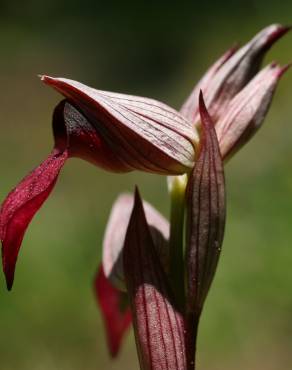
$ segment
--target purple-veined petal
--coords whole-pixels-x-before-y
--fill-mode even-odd
[[[94,285],[96,297],[99,303],[105,326],[109,351],[112,357],[116,357],[119,351],[124,337],[132,321],[131,312],[128,302],[127,295],[116,288],[115,288],[105,276],[103,266],[101,265],[95,279]]]
[[[187,343],[188,365],[192,369],[195,351],[196,332],[199,318],[201,311],[215,272],[222,245],[225,222],[225,195],[224,174],[223,165],[214,125],[207,111],[201,93],[200,98],[200,110],[202,130],[200,151],[193,170],[190,175],[187,192],[187,221],[186,250],[187,280],[187,298],[186,302],[187,328],[186,339]]]
[[[137,191],[136,191],[133,211],[130,220],[125,240],[124,255],[124,265],[125,277],[132,310],[134,330],[141,370],[186,370],[186,360],[184,338],[184,321],[182,315],[178,311],[169,287],[169,283],[156,251],[146,219],[141,200]]]
[[[125,290],[125,284],[123,266],[123,250],[126,233],[133,207],[134,203],[134,196],[129,194],[121,194],[115,202],[112,208],[105,232],[103,243],[103,266],[105,275],[115,287],[121,290]],[[143,200],[143,205],[145,212],[147,222],[158,253],[165,268],[167,270],[168,262],[168,253],[169,223],[158,211],[147,202]]]
[[[163,174],[179,174],[189,171],[194,162],[194,147],[198,139],[195,131],[187,120],[180,114],[163,103],[150,99],[112,93],[96,90],[73,80],[43,76],[42,79],[47,85],[51,86],[66,97],[87,119],[98,132],[103,142],[105,142],[115,155],[123,160],[129,168]]]
[[[216,130],[222,157],[226,158],[232,155],[251,138],[261,125],[268,112],[273,96],[280,78],[289,66],[281,67],[274,63],[269,65],[255,76],[245,88],[233,98],[227,107],[224,114],[219,120],[216,125]]]
[[[198,120],[199,114],[199,95],[201,90],[205,96],[207,95],[212,87],[212,82],[216,73],[217,73],[226,61],[237,51],[237,47],[232,47],[223,54],[207,71],[196,85],[189,96],[186,100],[182,106],[180,110],[181,114],[188,120],[194,123]]]
[[[181,110],[185,117],[195,123],[199,122],[200,118],[198,107],[198,96],[200,89],[204,94],[204,98],[210,114],[215,124],[225,111],[226,107],[229,102],[253,77],[259,70],[263,59],[266,53],[275,42],[287,32],[290,28],[278,24],[274,24],[267,27],[261,31],[245,45],[235,52],[226,53],[226,57],[223,57],[206,73],[207,85],[204,78],[199,82],[183,106]]]

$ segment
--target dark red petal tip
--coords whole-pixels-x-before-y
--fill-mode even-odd
[[[277,74],[277,77],[280,78],[281,78],[292,65],[292,62],[289,63],[280,68]]]
[[[202,125],[206,127],[206,129],[210,129],[210,125],[212,127],[214,127],[214,125],[208,111],[204,100],[203,93],[204,92],[200,91],[199,98],[199,110],[201,118],[202,124]],[[200,139],[205,139],[205,135]]]
[[[270,46],[274,43],[280,38],[285,35],[285,34],[291,30],[292,26],[287,26],[279,25],[275,31],[271,33],[267,41],[267,46]]]
[[[11,290],[13,284],[16,261],[24,234],[32,218],[47,198],[55,185],[59,172],[67,158],[67,152],[59,153],[54,152],[38,167],[22,180],[16,188],[9,193],[2,205],[0,213],[0,238],[2,242],[2,256],[3,270],[5,275],[8,290]]]

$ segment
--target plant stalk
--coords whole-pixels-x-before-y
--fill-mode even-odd
[[[183,241],[184,233],[185,198],[185,193],[187,181],[187,176],[185,175],[168,178],[168,180],[171,199],[170,224],[170,239],[169,243],[170,253],[170,277],[174,294],[180,309],[184,309],[185,303],[184,265],[184,245]]]

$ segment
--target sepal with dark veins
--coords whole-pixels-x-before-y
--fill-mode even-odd
[[[187,212],[186,255],[187,283],[186,314],[186,342],[188,358],[188,368],[192,369],[194,360],[196,341],[196,333],[202,308],[214,276],[221,249],[223,239],[225,223],[225,196],[224,173],[222,159],[216,134],[213,122],[206,108],[201,93],[200,98],[201,132],[201,137],[199,153],[193,170],[190,174],[187,191]]]
[[[141,369],[146,370],[186,370],[186,359],[184,335],[184,320],[182,315],[177,308],[172,294],[170,290],[169,282],[156,251],[146,219],[141,200],[136,190],[134,206],[127,232],[125,240],[124,261],[124,265],[125,277],[132,310],[133,320],[133,324]]]

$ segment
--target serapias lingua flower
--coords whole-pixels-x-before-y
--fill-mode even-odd
[[[123,216],[123,236],[119,235],[120,243],[114,243],[114,263],[110,263],[104,258],[96,283],[96,289],[107,325],[109,344],[113,355],[117,354],[123,334],[133,319],[141,367],[147,369],[190,369],[194,368],[195,339],[199,319],[206,296],[214,275],[222,243],[225,220],[225,205],[224,178],[222,161],[228,158],[246,142],[263,122],[279,80],[287,68],[273,63],[258,73],[262,59],[270,46],[289,29],[276,24],[263,30],[241,49],[232,48],[212,66],[196,87],[179,112],[156,100],[96,90],[73,80],[43,76],[42,81],[66,97],[55,109],[53,116],[53,129],[55,140],[53,151],[44,162],[27,176],[7,197],[2,206],[0,216],[0,238],[2,242],[2,259],[8,290],[12,287],[17,256],[26,228],[34,215],[49,195],[66,160],[71,157],[81,158],[110,171],[123,172],[138,170],[171,176],[187,174],[188,178],[186,197],[187,219],[186,261],[178,271],[178,276],[173,276],[173,241],[172,237],[173,223],[167,228],[169,235],[163,234],[158,222],[151,228],[151,217],[147,220],[147,205],[143,204],[136,191],[133,212]],[[125,293],[121,293],[116,285],[117,270],[120,274],[119,282],[125,281],[132,315],[127,304]],[[200,89],[204,92],[207,105],[206,109],[202,95],[198,98]],[[144,332],[148,330],[151,335],[146,338]],[[187,282],[187,288],[184,292],[184,278]]]
[[[185,174],[187,188],[177,197],[175,186],[171,186],[174,208],[174,216],[169,223],[147,203],[143,203],[137,190],[134,197],[125,196],[119,199],[113,212],[105,239],[103,261],[97,277],[95,287],[105,320],[111,354],[117,355],[123,335],[133,320],[135,334],[141,368],[155,370],[190,370],[194,368],[194,361],[198,323],[207,294],[213,279],[222,245],[225,221],[225,196],[223,162],[232,155],[249,139],[263,122],[279,80],[287,68],[273,63],[258,73],[263,58],[266,52],[289,28],[278,25],[273,25],[263,30],[241,49],[232,48],[211,67],[195,88],[179,112],[155,100],[97,90],[72,80],[43,76],[42,81],[64,95],[65,99],[58,104],[53,115],[54,148],[46,160],[26,177],[7,197],[2,206],[0,216],[0,238],[2,242],[2,259],[8,290],[12,287],[17,256],[26,228],[34,215],[52,191],[60,171],[67,159],[71,157],[81,158],[110,171],[123,172],[138,170],[171,176]],[[183,218],[185,205],[187,210],[185,252],[183,256]],[[202,96],[204,92],[207,109]]]
[[[0,238],[2,242],[2,261],[8,289],[12,288],[15,266],[19,250],[25,231],[33,216],[47,198],[55,185],[58,175],[66,160],[72,157],[81,158],[101,167],[114,172],[127,172],[135,169],[160,174],[179,174],[190,170],[194,164],[195,148],[198,138],[196,131],[192,129],[191,124],[178,112],[164,104],[153,100],[125,95],[101,92],[68,80],[43,77],[44,82],[53,86],[63,92],[69,99],[61,102],[55,109],[53,116],[53,128],[55,143],[53,150],[46,160],[21,181],[9,194],[2,205],[0,216]]]

